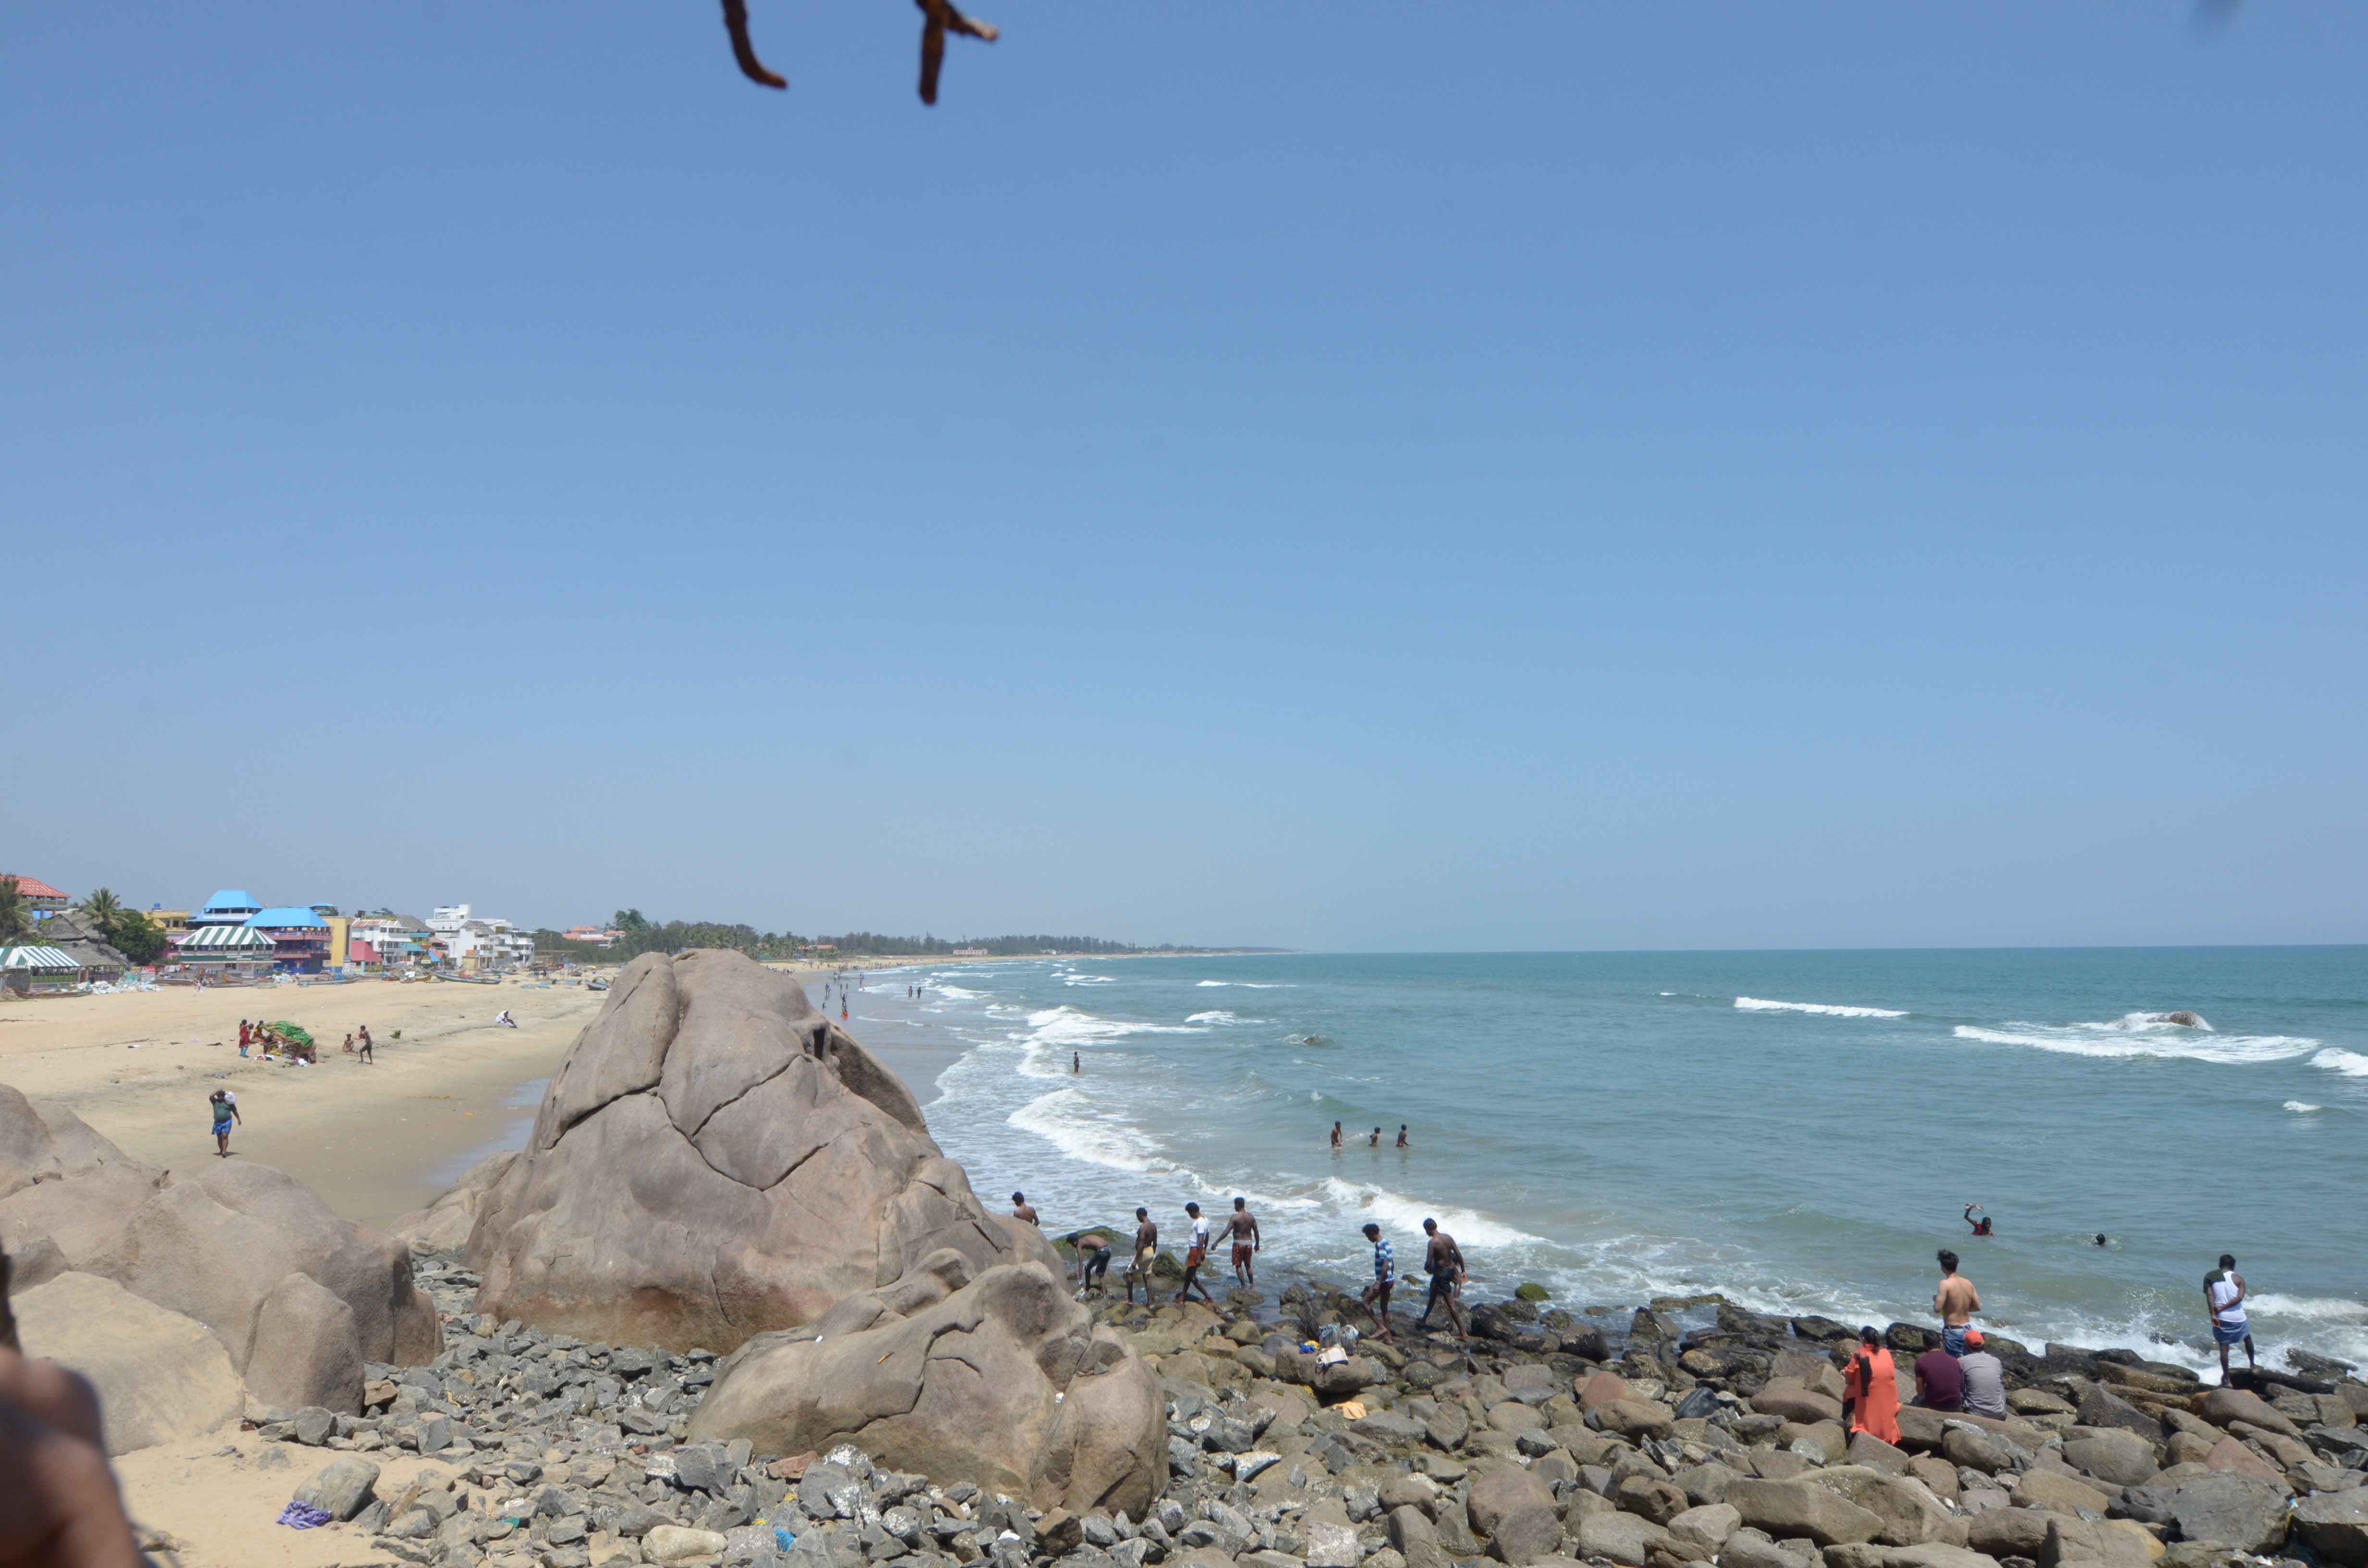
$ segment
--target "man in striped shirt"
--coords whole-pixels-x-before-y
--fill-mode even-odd
[[[1390,1297],[1395,1282],[1394,1256],[1391,1244],[1383,1235],[1378,1223],[1369,1222],[1361,1228],[1373,1247],[1374,1281],[1363,1292],[1362,1301],[1376,1321],[1378,1336],[1394,1344],[1394,1335],[1388,1315]]]

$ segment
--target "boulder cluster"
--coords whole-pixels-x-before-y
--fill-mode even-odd
[[[2185,1369],[2121,1353],[1987,1341],[2012,1370],[2008,1420],[1903,1409],[1899,1447],[1841,1428],[1840,1365],[1855,1337],[1827,1319],[1761,1317],[1713,1297],[1660,1301],[1630,1315],[1567,1314],[1518,1300],[1475,1311],[1475,1337],[1458,1344],[1397,1324],[1398,1346],[1377,1343],[1355,1295],[1317,1282],[1293,1283],[1274,1305],[1247,1290],[1217,1305],[1080,1305],[1037,1290],[1035,1267],[997,1269],[924,1301],[867,1301],[814,1338],[753,1340],[735,1357],[591,1344],[473,1312],[475,1274],[422,1253],[417,1272],[449,1311],[446,1348],[429,1369],[373,1368],[366,1416],[261,1411],[265,1436],[347,1450],[298,1494],[367,1528],[388,1559],[440,1568],[593,1568],[653,1562],[789,1568],[1564,1568],[1579,1562],[1629,1568],[2220,1568],[2281,1557],[2304,1568],[2368,1568],[2368,1387],[2332,1364],[2260,1376],[2253,1389],[2203,1387]],[[819,1354],[888,1329],[905,1337],[874,1360],[882,1369],[956,1334],[941,1311],[984,1284],[1018,1299],[981,1312],[1044,1312],[1065,1356],[1111,1357],[1151,1382],[1158,1405],[1156,1478],[1121,1495],[1070,1486],[1050,1502],[1006,1454],[1036,1450],[984,1430],[965,1448],[935,1432],[941,1472],[888,1415],[863,1439],[810,1445],[853,1424],[801,1414],[850,1396],[814,1393],[846,1372]],[[372,1495],[370,1452],[413,1449],[456,1462],[455,1479],[392,1499]],[[1344,1358],[1305,1347],[1349,1327],[1365,1335]],[[1920,1352],[1927,1331],[1895,1324],[1891,1344]],[[1019,1375],[998,1360],[982,1381]]]

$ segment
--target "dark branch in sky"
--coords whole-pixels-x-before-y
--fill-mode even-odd
[[[924,17],[918,95],[926,105],[936,104],[946,35],[949,31],[992,41],[999,36],[997,28],[967,17],[946,0],[915,0]],[[723,0],[723,9],[735,60],[744,75],[760,85],[778,89],[788,87],[787,79],[767,68],[757,55],[751,40],[746,0]]]

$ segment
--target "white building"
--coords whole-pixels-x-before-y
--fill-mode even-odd
[[[532,961],[535,949],[530,936],[505,918],[473,916],[468,903],[434,908],[426,924],[452,968],[466,970],[502,970],[522,968]]]

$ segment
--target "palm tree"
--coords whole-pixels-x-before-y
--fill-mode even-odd
[[[14,877],[0,878],[0,942],[14,941],[25,935],[28,926],[25,903],[22,897],[18,880]]]
[[[123,916],[124,909],[117,896],[108,889],[101,887],[87,894],[76,907],[90,919],[102,940],[111,937],[115,927]]]

